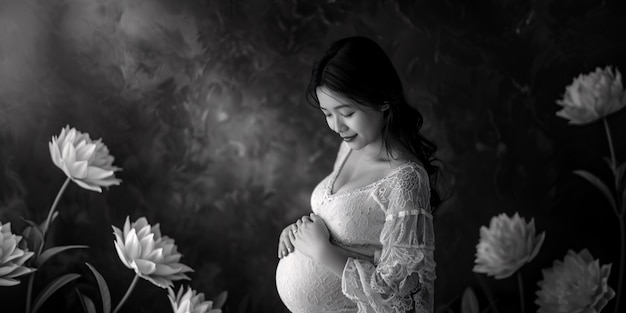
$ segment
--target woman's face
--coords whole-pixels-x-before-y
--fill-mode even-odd
[[[357,104],[352,100],[328,89],[323,86],[317,88],[316,92],[319,102],[321,111],[325,114],[328,127],[335,132],[354,150],[359,150],[372,144],[375,147],[379,147],[382,142],[382,136],[383,116],[382,112]]]

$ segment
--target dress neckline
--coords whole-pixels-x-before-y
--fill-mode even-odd
[[[358,187],[354,187],[333,192],[334,187],[335,183],[349,156],[353,150],[349,148],[349,149],[343,158],[338,168],[332,174],[331,179],[326,189],[326,193],[329,197],[341,195],[346,194],[350,194],[363,191],[368,190],[390,177],[398,171],[412,164],[416,165],[417,167],[421,167],[421,165],[415,161],[409,160],[395,168],[391,170],[384,176],[366,185]]]

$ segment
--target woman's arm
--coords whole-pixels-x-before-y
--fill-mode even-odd
[[[434,245],[434,236],[431,212],[429,210],[429,188],[426,173],[414,167],[406,167],[397,173],[381,187],[383,191],[374,193],[375,199],[385,212],[385,221],[379,238],[383,248],[375,263],[364,260],[348,259],[343,272],[342,281],[342,292],[350,299],[356,302],[360,309],[380,313],[403,312],[433,312],[433,284],[435,277],[435,264],[433,255]]]
[[[342,277],[345,265],[349,258],[355,258],[355,254],[343,248],[328,242],[328,244],[324,245],[318,252],[314,259],[327,268],[333,273],[340,278]]]

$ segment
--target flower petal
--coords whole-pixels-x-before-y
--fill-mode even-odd
[[[18,280],[7,278],[0,277],[0,286],[14,286],[20,284],[20,281]]]
[[[153,262],[147,260],[139,259],[135,259],[132,261],[135,265],[135,268],[141,273],[145,275],[149,275],[153,273],[156,269],[156,264]]]
[[[533,259],[538,251],[543,241],[543,233],[537,240],[533,240],[535,236],[534,220],[533,219],[528,223],[516,212],[511,218],[503,213],[493,217],[490,221],[489,228],[481,225],[480,232],[480,240],[476,247],[476,252],[475,265],[472,270],[477,273],[483,273],[489,276],[493,276],[497,279],[503,279],[509,277],[525,264]]]
[[[78,179],[72,179],[72,181],[73,181],[81,187],[87,190],[89,190],[99,192],[100,192],[101,194],[102,190],[99,186],[86,183],[85,181]]]
[[[590,123],[616,112],[626,106],[626,102],[622,101],[624,94],[620,71],[618,69],[615,75],[611,68],[607,66],[604,70],[597,67],[595,71],[585,75],[580,75],[567,87],[562,100],[557,100],[557,104],[563,106],[563,109],[557,112],[556,115],[569,120],[569,124],[582,125]]]
[[[172,285],[174,280],[189,279],[185,273],[194,271],[191,268],[178,262],[181,256],[178,252],[174,240],[166,236],[161,238],[159,224],[151,226],[145,217],[141,217],[132,223],[127,215],[123,230],[112,225],[113,232],[115,239],[114,243],[116,250],[122,261],[129,268],[134,269],[137,274],[143,278],[162,288]]]
[[[109,170],[104,170],[100,168],[91,166],[87,168],[86,177],[91,180],[101,180],[110,177],[114,175],[114,172]]]

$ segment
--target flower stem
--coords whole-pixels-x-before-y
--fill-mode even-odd
[[[71,180],[70,177],[67,177],[64,183],[57,194],[57,195],[48,213],[48,215],[43,228],[44,240],[48,232],[52,219],[53,214],[61,196]],[[39,254],[43,248],[43,241],[42,244],[39,249]]]
[[[625,245],[626,233],[624,217],[624,212],[626,209],[625,203],[622,203],[619,194],[619,179],[617,171],[617,163],[610,130],[606,117],[602,119],[604,124],[608,142],[611,155],[611,167],[614,178],[614,184],[616,192],[616,196],[619,209],[616,207],[616,215],[618,219],[620,234],[620,248],[619,269],[617,274],[618,280],[618,285],[616,295],[615,313],[619,313],[619,306],[622,293],[625,260],[626,256],[626,249]],[[621,209],[621,211],[617,210]]]
[[[617,190],[618,184],[617,169],[616,158],[614,149],[612,141],[612,138],[610,130],[606,116],[604,119],[603,117],[603,122],[605,129],[609,146],[611,157],[611,168],[613,172],[615,180],[615,187]]]
[[[68,176],[58,192],[54,201],[49,211],[44,225],[42,230],[43,236],[42,241],[38,247],[33,247],[36,253],[34,259],[36,259],[42,252],[45,245],[45,241],[51,222],[53,214],[62,194],[67,187],[70,181]],[[30,313],[30,309],[32,294],[32,290],[34,285],[34,281],[36,273],[36,271],[30,275],[27,288],[26,303],[26,313]]]
[[[518,286],[520,297],[520,303],[521,313],[524,313],[525,311],[524,292],[523,285],[523,281],[521,273],[521,268],[517,273],[516,277],[517,275]]]
[[[35,272],[32,272],[30,276],[29,277],[27,289],[26,302],[26,308],[25,312],[28,313],[32,312],[30,307],[31,303],[30,299],[32,298],[32,291],[34,283]]]
[[[130,285],[122,299],[116,307],[113,312],[113,313],[117,313],[118,311],[121,307],[126,301],[130,295],[130,294],[139,280],[139,276],[137,275],[135,275]]]
[[[618,284],[616,296],[615,313],[619,313],[619,307],[620,301],[622,294],[622,289],[624,280],[624,276],[625,254],[625,250],[626,250],[624,241],[626,237],[626,233],[624,217],[623,213],[624,209],[622,209],[622,214],[619,214],[618,216],[620,228],[620,249],[619,270],[617,274],[618,276]]]
[[[488,299],[491,308],[494,313],[500,313],[496,305],[496,303],[491,292],[491,291],[483,280],[482,276],[478,276],[478,281],[480,285]]]

